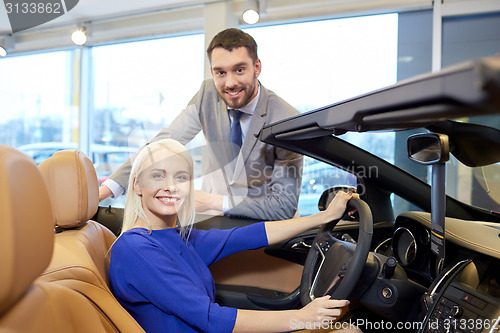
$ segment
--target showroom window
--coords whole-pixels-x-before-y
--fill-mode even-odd
[[[395,83],[397,76],[397,53],[398,13],[327,20],[244,29],[255,38],[259,48],[259,57],[262,61],[262,72],[260,79],[263,85],[275,92],[301,112],[307,111]]]
[[[92,152],[102,157],[96,168],[101,183],[136,150],[159,132],[162,127],[167,127],[171,122],[187,105],[190,100],[198,90],[203,80],[204,52],[204,34],[192,35],[94,47],[92,51],[92,71],[91,80],[93,84],[91,92],[93,102],[91,107],[92,111],[90,131]],[[124,200],[123,196],[117,200],[109,199],[101,204],[105,205],[122,206]],[[195,141],[200,142],[202,136],[198,136]]]
[[[255,39],[258,45],[259,58],[262,62],[262,73],[259,78],[262,84],[275,92],[301,112],[308,111],[396,83],[397,77],[398,37],[398,14],[385,14],[271,26],[246,29]],[[310,215],[318,212],[317,202],[322,192],[329,187],[337,185],[347,185],[356,186],[355,177],[330,165],[305,157],[301,193],[299,200],[299,211],[301,215]],[[392,162],[394,158],[394,134],[375,135],[367,133],[363,135],[343,135],[342,138]]]
[[[442,67],[452,66],[467,61],[483,57],[500,56],[500,11],[487,14],[454,16],[443,18],[443,26]],[[447,181],[446,188],[447,194],[459,200],[472,205],[495,211],[500,211],[500,189],[498,177],[500,167],[500,163],[482,167],[470,168],[458,162],[454,157],[447,164]],[[500,124],[497,117],[491,116],[483,116],[470,119],[462,119],[462,121],[468,121],[500,130]]]
[[[146,138],[150,138],[167,125],[183,110],[199,88],[203,79],[204,35],[186,36],[104,46],[93,48],[93,112],[92,143],[136,147],[141,146]]]
[[[77,56],[76,52],[70,51],[64,51],[4,58],[0,60],[0,71],[2,79],[0,83],[0,99],[2,103],[2,108],[0,120],[0,143],[18,148],[34,157],[38,163],[42,161],[46,155],[57,150],[68,148],[76,148],[78,139],[78,101],[75,94],[72,68]]]

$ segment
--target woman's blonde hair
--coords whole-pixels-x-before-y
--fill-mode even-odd
[[[134,183],[146,162],[153,163],[153,157],[154,153],[161,150],[166,150],[182,156],[187,162],[189,166],[190,186],[190,192],[186,201],[177,214],[177,226],[180,227],[180,233],[183,238],[187,240],[193,225],[195,216],[193,176],[193,161],[191,155],[184,145],[173,139],[165,139],[152,142],[141,149],[135,157],[130,174],[127,192],[127,198],[125,203],[123,223],[122,227],[121,234],[130,229],[133,228],[138,219],[140,218],[149,225],[151,231],[151,227],[142,207],[141,198],[134,190]]]

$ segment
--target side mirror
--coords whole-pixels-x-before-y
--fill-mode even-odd
[[[428,134],[416,134],[408,137],[407,144],[407,152],[410,159],[418,163],[426,165],[441,164],[447,162],[449,159],[450,146],[448,136],[444,134],[434,133],[430,133]]]

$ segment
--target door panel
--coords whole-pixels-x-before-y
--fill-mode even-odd
[[[266,254],[262,248],[261,249],[245,251],[237,253],[220,260],[209,267],[216,284],[256,287],[281,292],[290,293],[296,289],[300,284],[303,266],[298,264]]]

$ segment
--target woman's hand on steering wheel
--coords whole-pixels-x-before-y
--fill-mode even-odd
[[[359,194],[351,192],[338,191],[337,193],[326,209],[327,210],[323,211],[325,217],[324,221],[325,223],[329,222],[333,220],[340,219],[344,215],[346,208],[347,202],[352,198],[359,198]]]
[[[347,300],[341,300],[331,299],[329,295],[317,298],[298,311],[300,312],[299,320],[305,323],[309,323],[311,327],[320,327],[315,325],[321,324],[326,321],[330,321],[335,320],[342,315],[342,307],[348,306],[350,302]]]

